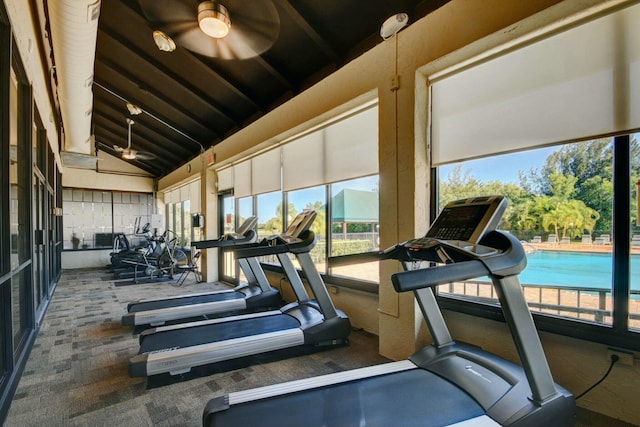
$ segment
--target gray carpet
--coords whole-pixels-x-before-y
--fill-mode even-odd
[[[377,336],[355,330],[350,337],[350,346],[276,362],[262,364],[151,389],[147,388],[146,379],[130,378],[127,371],[128,360],[138,352],[138,337],[132,334],[132,328],[120,326],[120,318],[125,313],[127,303],[134,300],[225,288],[215,284],[194,284],[192,278],[180,289],[171,282],[118,287],[105,270],[74,270],[64,272],[44,320],[19,385],[5,424],[12,426],[200,426],[203,407],[210,398],[234,391],[387,362],[378,352]],[[603,427],[627,427],[631,425],[579,408],[576,426]]]

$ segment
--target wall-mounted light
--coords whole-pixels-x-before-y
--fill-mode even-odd
[[[385,40],[395,35],[408,24],[408,15],[405,13],[399,13],[392,16],[385,20],[381,27],[380,33],[381,37]]]

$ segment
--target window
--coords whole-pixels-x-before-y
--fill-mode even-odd
[[[261,194],[256,197],[257,209],[256,215],[258,216],[257,232],[259,240],[273,235],[282,233],[284,230],[284,212],[283,207],[284,203],[281,190],[269,193]],[[276,255],[270,256],[260,257],[260,261],[265,263],[279,265]]]
[[[183,227],[180,231],[180,236],[178,240],[178,245],[185,247],[191,247],[192,232],[191,207],[190,200],[186,200],[182,203],[183,223]]]
[[[331,186],[331,247],[330,256],[336,256],[368,252],[379,249],[379,209],[378,176],[372,176],[333,184]],[[366,263],[335,267],[331,269],[332,275],[344,276],[379,283],[379,261],[373,261]]]
[[[306,209],[314,209],[317,215],[311,227],[315,234],[316,238],[316,244],[311,252],[311,256],[319,272],[323,273],[326,272],[326,246],[327,242],[326,229],[326,186],[319,186],[310,188],[287,192],[286,196],[287,202],[287,225],[294,219],[296,215]]]
[[[440,168],[439,187],[439,207],[456,198],[494,194],[506,195],[509,205],[499,227],[518,237],[526,246],[528,262],[527,267],[520,277],[531,310],[603,324],[611,324],[612,230],[612,142],[607,139],[566,145],[551,149],[536,150],[447,165]],[[440,289],[441,293],[457,294],[474,299],[496,301],[489,281],[482,280],[446,286]]]
[[[11,319],[13,335],[13,353],[15,360],[24,348],[29,332],[33,325],[32,312],[31,253],[31,181],[32,171],[31,156],[32,92],[19,59],[14,56],[10,72],[9,105],[9,154],[8,159],[9,179],[9,211],[11,290]]]
[[[629,266],[628,320],[629,328],[633,331],[640,332],[640,133],[637,133],[630,138],[629,149],[629,161],[630,167],[628,171],[630,173],[629,182],[629,231],[628,241],[629,243]],[[624,264],[620,267],[624,268]]]
[[[224,193],[219,195],[218,199],[221,218],[220,230],[222,230],[221,234],[227,234],[235,232],[236,227],[235,222],[235,205],[233,195],[229,193]],[[235,255],[233,251],[218,250],[218,253],[220,265],[220,275],[221,279],[235,284],[238,279],[236,278],[237,272]]]
[[[253,202],[253,197],[245,197],[237,200],[238,210],[238,220],[237,224],[239,225],[243,223],[247,218],[254,215]]]
[[[272,193],[261,194],[257,196],[257,211],[258,221],[257,230],[259,238],[263,238],[282,233],[284,229],[283,218],[283,204],[282,191],[270,192]]]
[[[640,83],[640,46],[637,42],[640,7],[635,5],[571,28],[460,71],[437,77],[431,81],[431,130],[432,164],[436,169],[438,198],[433,205],[469,195],[502,194],[509,198],[510,205],[500,226],[520,238],[528,252],[528,265],[521,277],[527,299],[542,329],[629,348],[638,348],[637,336],[629,332],[640,330],[637,300],[638,253],[634,245],[634,234],[640,234],[637,222],[637,197],[631,191],[640,173],[638,155],[640,134],[628,134],[640,126],[640,105],[637,88]],[[495,304],[495,296],[483,280],[440,286],[444,307],[484,315],[495,312],[477,305]],[[589,43],[589,53],[578,47]],[[558,146],[561,141],[577,142]]]
[[[255,205],[258,218],[258,236],[262,238],[283,232],[288,221],[305,208],[314,208],[318,214],[312,227],[317,237],[317,243],[311,254],[320,272],[334,274],[357,280],[378,281],[377,263],[340,267],[327,272],[326,261],[329,256],[372,250],[378,247],[378,104],[374,101],[368,104],[347,112],[317,129],[304,133],[277,147],[217,171],[219,192],[233,189],[238,205],[238,211],[241,218],[247,218]],[[331,231],[327,226],[327,216],[339,200],[339,209],[333,214]],[[275,256],[260,261],[277,264]]]
[[[192,214],[201,213],[200,202],[200,180],[198,179],[180,187],[169,190],[164,193],[166,216],[165,224],[166,230],[172,236],[169,238],[176,238],[177,244],[184,248],[189,248],[193,241],[198,241],[202,239],[201,229],[198,227],[193,227]]]

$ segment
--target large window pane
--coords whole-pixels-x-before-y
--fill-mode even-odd
[[[238,225],[242,224],[249,217],[254,215],[253,208],[253,198],[250,196],[242,198],[237,201],[238,215]]]
[[[167,230],[171,230],[171,231],[175,230],[175,204],[173,203],[167,203],[166,208],[166,213],[167,217],[166,222],[167,226]]]
[[[188,247],[191,245],[192,223],[191,217],[190,200],[187,200],[182,203],[183,205],[183,213],[184,219],[183,224],[183,228],[181,231],[181,235],[178,240],[178,244],[184,247]]]
[[[315,187],[293,191],[287,193],[288,202],[287,211],[287,225],[294,219],[296,215],[306,209],[312,209],[316,211],[317,215],[311,227],[316,236],[316,245],[311,252],[312,258],[319,272],[326,272],[326,194],[326,186]]]
[[[0,335],[0,379],[4,379],[5,374],[8,370],[8,366],[6,366],[6,356],[9,352],[7,338],[6,333],[5,335],[4,330]],[[0,305],[0,320],[1,318],[4,324],[7,318],[5,314],[6,310],[7,304],[4,303],[8,297],[4,294],[9,291],[11,284],[9,279],[5,282],[0,282],[0,299],[4,302]]]
[[[331,256],[336,256],[373,251],[379,249],[379,196],[378,175],[331,184]],[[379,274],[378,261],[368,263],[356,264],[332,268],[330,274],[371,281],[379,283]]]
[[[530,308],[535,311],[602,324],[612,324],[612,209],[613,191],[612,164],[613,148],[611,139],[601,139],[549,148],[458,163],[441,167],[439,171],[439,207],[444,206],[448,201],[465,197],[498,194],[506,196],[509,204],[499,228],[510,232],[524,242],[528,260],[527,267],[520,277]],[[450,294],[480,301],[498,303],[488,279],[440,286],[440,294]]]
[[[220,197],[220,209],[222,226],[221,228],[223,234],[233,233],[236,227],[235,222],[235,201],[232,194],[226,194]],[[221,274],[223,279],[233,282],[235,281],[237,272],[235,256],[233,251],[221,251],[219,253],[222,259],[221,266],[222,269]]]
[[[278,191],[262,194],[257,196],[258,233],[260,238],[267,237],[276,234],[282,233],[284,229],[283,227],[282,192]]]
[[[257,196],[257,207],[258,223],[257,230],[259,238],[263,238],[282,233],[284,229],[283,226],[283,204],[281,191],[262,194]],[[276,256],[260,257],[260,262],[278,264]]]
[[[9,226],[10,238],[9,245],[11,275],[10,286],[10,300],[6,302],[11,314],[11,328],[13,339],[13,354],[15,358],[21,353],[24,340],[32,326],[31,318],[33,303],[31,293],[31,267],[29,263],[32,254],[31,239],[31,185],[32,167],[31,163],[32,107],[31,89],[17,59],[15,57],[10,69],[9,98],[9,157],[2,159],[9,172]]]
[[[31,269],[28,267],[23,269],[18,273],[13,275],[11,282],[11,287],[12,293],[11,297],[12,305],[12,324],[14,349],[14,354],[17,354],[21,345],[23,344],[22,340],[30,327],[29,314],[28,288],[30,285],[30,279]]]
[[[631,219],[630,232],[631,236],[630,241],[631,252],[630,269],[630,289],[631,293],[629,303],[629,322],[630,328],[636,331],[640,331],[640,205],[639,201],[640,197],[640,149],[637,144],[640,140],[640,133],[635,133],[631,139],[631,150],[630,154],[631,164],[631,185],[630,204],[631,208],[630,215]]]
[[[183,215],[182,204],[183,203],[179,202],[174,205],[175,209],[175,223],[174,228],[173,230],[169,230],[170,234],[169,238],[171,238],[175,237],[178,232],[179,234],[182,229],[183,219]]]
[[[237,204],[238,220],[236,227],[242,224],[249,217],[254,215],[253,202],[253,197],[249,196],[237,200]],[[246,282],[247,280],[241,269],[238,269],[239,273],[239,280]]]
[[[9,217],[11,240],[10,239],[11,269],[15,269],[29,258],[30,250],[28,243],[29,218],[27,198],[31,196],[27,177],[31,175],[30,165],[28,161],[29,151],[27,135],[24,131],[23,122],[28,119],[25,93],[26,87],[18,82],[18,78],[12,69],[10,83],[9,140],[10,145],[8,162],[10,186],[10,200]]]

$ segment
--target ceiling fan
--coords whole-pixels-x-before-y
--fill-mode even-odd
[[[244,59],[257,56],[271,47],[279,35],[280,27],[280,19],[272,0],[223,0],[219,1],[177,0],[139,0],[140,7],[154,32],[154,38],[160,50],[169,50],[173,42],[191,51],[205,56],[223,59]],[[165,35],[169,38],[161,41]]]
[[[154,154],[146,152],[140,151],[135,150],[131,148],[131,139],[132,131],[131,133],[132,126],[136,123],[130,118],[126,119],[128,126],[128,143],[126,148],[123,148],[117,145],[114,145],[113,148],[115,151],[121,153],[121,157],[126,160],[151,160],[156,157]]]

